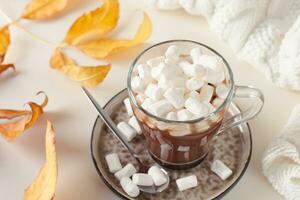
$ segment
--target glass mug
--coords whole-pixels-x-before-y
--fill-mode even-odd
[[[203,44],[194,41],[184,40],[172,40],[159,43],[152,46],[143,51],[134,61],[128,73],[127,86],[129,96],[134,113],[141,127],[143,133],[146,139],[147,147],[150,154],[155,161],[162,166],[173,169],[187,169],[196,166],[205,158],[208,153],[209,142],[218,134],[236,126],[253,118],[261,111],[264,101],[263,94],[257,89],[247,86],[236,86],[234,82],[232,71],[224,58],[217,52],[211,48]],[[145,63],[150,59],[164,55],[165,51],[171,45],[177,45],[182,51],[188,54],[192,48],[199,47],[207,54],[218,56],[222,61],[224,65],[225,78],[225,83],[230,89],[227,97],[216,110],[205,117],[186,121],[177,121],[169,120],[155,116],[140,106],[131,85],[131,79],[138,64]],[[223,120],[226,112],[231,102],[234,97],[245,98],[253,98],[256,102],[251,104],[249,108],[234,116],[229,119]]]

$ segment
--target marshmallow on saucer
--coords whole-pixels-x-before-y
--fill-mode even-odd
[[[163,56],[159,56],[161,57],[158,57],[148,60],[147,63],[151,68],[152,66],[152,68],[157,66],[161,63],[164,62],[165,57]]]
[[[137,197],[140,193],[140,191],[136,184],[134,184],[132,180],[130,178],[126,177],[125,177],[120,180],[120,183],[124,191],[131,197]]]
[[[186,82],[186,86],[189,90],[193,91],[194,90],[198,90],[204,85],[204,81],[195,77],[194,77],[190,79]]]
[[[133,112],[129,98],[127,98],[123,100],[123,102],[125,106],[127,112],[129,116],[132,116],[133,114]]]
[[[184,89],[180,88],[170,88],[164,93],[164,97],[177,109],[179,109],[183,107],[184,105]]]
[[[223,180],[225,180],[232,174],[232,170],[226,166],[223,162],[217,159],[215,160],[214,160],[211,166],[211,170]]]
[[[142,173],[135,173],[134,175],[133,173],[132,179],[133,183],[137,184],[135,185],[146,186],[152,186],[154,184],[153,181],[152,177],[150,175]]]
[[[136,117],[134,116],[133,116],[129,119],[128,123],[131,127],[135,129],[138,134],[141,134],[142,132],[141,127],[140,127]]]
[[[133,174],[137,172],[137,171],[134,166],[130,163],[127,164],[127,165],[122,168],[122,169],[118,171],[114,174],[117,179],[120,180],[125,177],[131,177]]]
[[[155,166],[153,166],[149,168],[148,173],[152,178],[155,185],[155,186],[159,186],[162,185],[167,182],[167,180],[166,175],[162,172],[160,168],[154,165]]]
[[[120,162],[119,157],[117,153],[110,153],[105,156],[105,159],[107,163],[109,170],[112,173],[114,173],[120,170],[121,168],[122,170],[122,166]]]
[[[172,110],[173,110],[173,106],[172,105],[168,100],[164,99],[162,100],[161,100],[152,104],[150,110],[150,112],[157,116],[161,117],[163,116]]]
[[[150,85],[149,83],[145,91],[146,96],[147,96],[153,100],[154,101],[160,100],[162,98],[163,94],[163,90],[156,84],[154,84],[150,83]]]
[[[126,140],[129,142],[135,137],[137,133],[136,130],[129,125],[125,122],[124,121],[119,123],[118,122],[117,127],[120,131]]]
[[[145,85],[142,79],[138,76],[134,76],[131,80],[131,86],[134,92],[143,92],[143,91],[145,87]]]
[[[177,179],[176,182],[177,186],[180,191],[183,191],[197,186],[198,184],[197,177],[194,175],[190,175],[192,176],[189,176]]]
[[[206,84],[206,85],[203,86],[200,91],[200,99],[201,101],[205,101],[210,102],[211,99],[214,93],[214,87]]]
[[[218,85],[217,84],[216,91],[217,96],[221,98],[222,99],[226,99],[227,96],[229,92],[229,88],[223,83]]]
[[[190,97],[185,101],[185,105],[186,109],[192,113],[197,117],[203,117],[209,114],[209,109],[205,104],[194,98]]]
[[[174,45],[170,45],[167,49],[165,53],[165,55],[166,59],[171,61],[173,63],[177,63],[179,59],[180,54],[180,50],[179,50],[178,46]]]

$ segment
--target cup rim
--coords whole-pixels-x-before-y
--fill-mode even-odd
[[[231,69],[228,63],[222,55],[212,48],[202,43],[191,40],[181,39],[177,39],[173,40],[169,40],[157,43],[153,45],[152,45],[141,52],[134,60],[130,67],[127,77],[127,89],[129,97],[131,101],[137,108],[147,115],[159,121],[161,121],[167,123],[195,123],[203,120],[209,118],[223,109],[230,99],[234,92],[234,83],[233,74]],[[221,58],[225,65],[227,69],[230,79],[230,89],[227,95],[226,99],[224,99],[223,103],[214,111],[210,113],[206,116],[190,120],[181,121],[175,120],[171,120],[154,115],[146,110],[140,105],[137,102],[132,89],[131,84],[131,79],[133,72],[133,70],[136,64],[143,55],[153,48],[161,45],[170,43],[174,43],[175,42],[181,42],[192,43],[206,48]]]

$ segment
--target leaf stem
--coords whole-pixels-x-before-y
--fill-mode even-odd
[[[13,20],[0,9],[0,15],[7,21],[9,25],[15,26],[17,28],[21,30],[33,39],[44,44],[53,48],[56,48],[60,46],[62,44],[56,44],[48,41],[31,32],[18,24],[18,22],[22,19],[20,18],[16,20]]]

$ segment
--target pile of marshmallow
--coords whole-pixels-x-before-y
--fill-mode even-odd
[[[224,62],[217,56],[203,53],[200,47],[191,49],[190,54],[183,54],[178,46],[174,45],[170,45],[167,49],[164,56],[153,58],[142,64],[138,64],[133,71],[133,75],[131,81],[131,86],[138,102],[145,110],[156,116],[170,120],[183,121],[204,117],[221,105],[228,94],[229,89],[225,82]]]
[[[114,175],[120,182],[122,188],[129,196],[133,197],[137,197],[140,193],[139,186],[161,186],[167,182],[167,176],[158,166],[154,165],[148,169],[148,173],[138,173],[136,169],[132,163],[128,163],[123,168],[117,153],[111,153],[104,156],[110,173],[114,173]],[[130,142],[137,134],[141,135],[142,131],[135,116],[133,115],[133,111],[130,102],[129,98],[125,98],[123,102],[130,120],[127,122],[123,121],[119,122],[117,126],[121,133],[124,138]],[[213,161],[211,166],[211,170],[223,180],[224,180],[231,176],[232,170],[225,165],[222,161],[217,159]],[[198,181],[196,175],[192,175],[183,177],[176,180],[176,184],[180,192],[198,186]]]
[[[136,197],[140,194],[140,190],[138,186],[161,186],[167,182],[167,176],[158,166],[154,165],[148,169],[148,173],[138,173],[136,169],[133,164],[129,163],[122,168],[122,166],[118,154],[114,153],[106,155],[105,159],[107,163],[109,171],[114,174],[116,178],[120,181],[121,186],[128,195],[132,197]],[[232,170],[227,167],[222,161],[218,160],[214,160],[211,166],[211,170],[216,174],[223,180],[227,179],[232,173]],[[183,177],[176,180],[176,184],[179,190],[182,191],[196,187],[198,185],[198,181],[196,175],[192,175]]]

